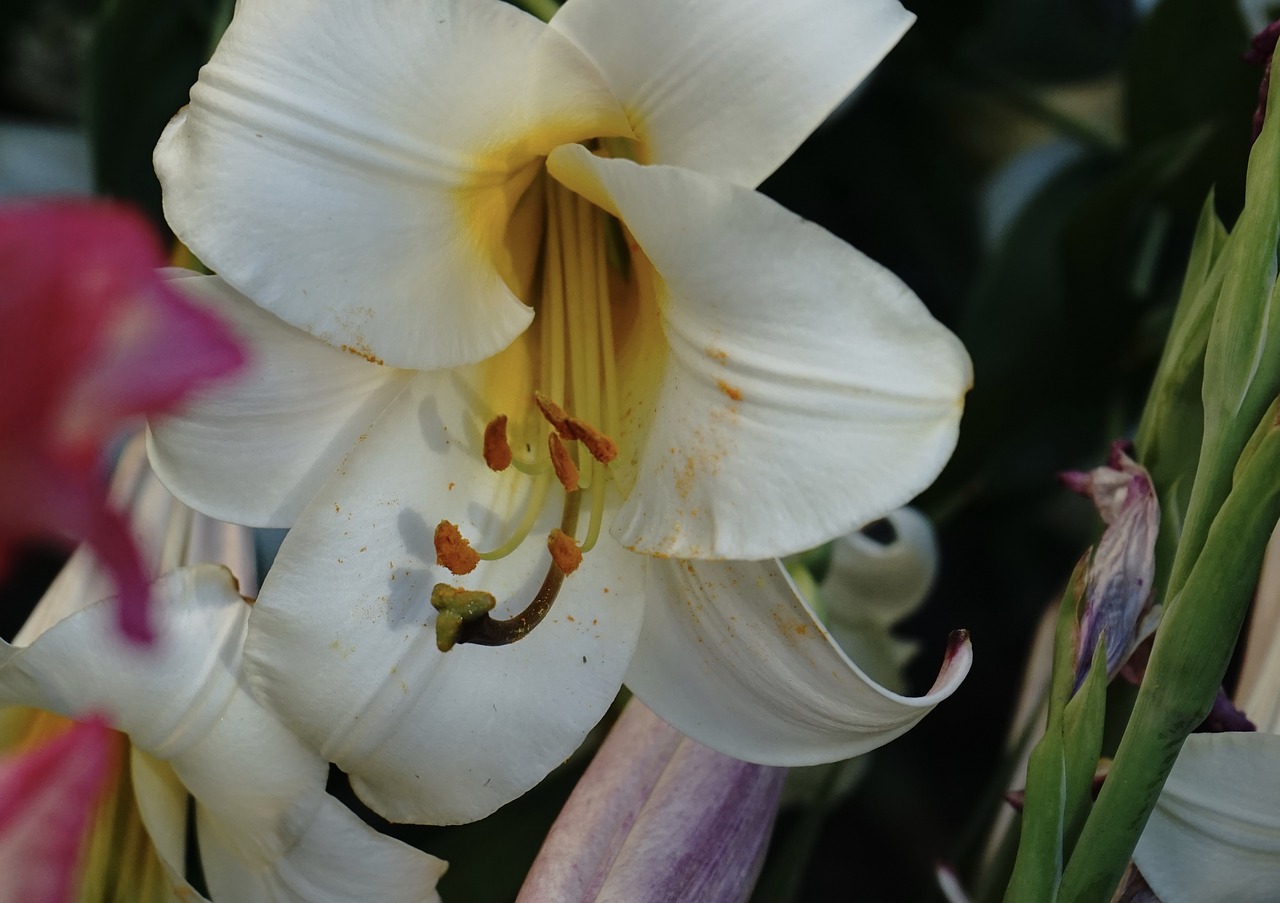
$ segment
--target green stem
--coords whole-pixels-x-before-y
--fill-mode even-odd
[[[1208,531],[1203,550],[1159,630],[1133,714],[1103,788],[1063,874],[1058,899],[1062,903],[1095,903],[1109,899],[1122,874],[1188,733],[1206,716],[1223,678],[1252,596],[1266,544],[1280,513],[1280,430],[1270,416],[1261,427],[1257,452],[1247,464]]]

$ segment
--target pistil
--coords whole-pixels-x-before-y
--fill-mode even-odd
[[[548,614],[559,593],[566,575],[553,559],[541,585],[531,602],[516,616],[503,620],[494,619],[485,611],[461,624],[456,633],[455,643],[489,646],[509,645],[521,639],[533,630]],[[576,529],[579,509],[577,493],[566,497],[560,530],[568,536],[572,536]]]

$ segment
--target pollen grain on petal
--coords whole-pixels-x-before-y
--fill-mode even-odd
[[[508,419],[506,415],[499,415],[486,425],[483,438],[483,457],[488,467],[492,470],[498,472],[505,470],[511,464],[513,456],[507,435],[507,425]]]
[[[579,471],[564,445],[558,433],[553,431],[548,434],[548,447],[555,474],[566,492],[575,492],[579,487]]]
[[[559,405],[540,392],[535,392],[535,401],[544,418],[553,426],[563,439],[571,439],[575,438],[568,424],[569,416]]]
[[[479,555],[462,535],[456,525],[443,519],[436,527],[434,538],[437,564],[457,575],[467,574],[474,570],[479,561]]]
[[[597,461],[607,464],[617,458],[618,450],[616,443],[610,438],[586,422],[570,416],[565,423],[574,438],[582,442]]]
[[[580,548],[570,536],[560,529],[556,528],[552,530],[548,537],[548,547],[555,565],[563,574],[568,575],[574,572],[582,562],[583,554]]]
[[[741,389],[728,383],[723,380],[717,380],[717,387],[728,397],[734,401],[741,401],[743,397]]]

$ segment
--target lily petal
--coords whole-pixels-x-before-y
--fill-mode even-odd
[[[157,604],[156,618],[158,640],[149,654],[142,654],[108,629],[111,614],[104,599],[53,625],[24,649],[0,645],[0,702],[36,706],[70,718],[92,711],[102,712],[115,728],[129,734],[135,744],[162,758],[178,754],[208,732],[235,691],[237,669],[249,608],[234,591],[234,580],[224,568],[205,564],[173,573],[152,587],[162,602],[183,598],[187,604]]]
[[[693,739],[730,756],[759,764],[810,765],[845,759],[875,749],[907,731],[957,688],[969,670],[972,656],[966,634],[956,634],[933,688],[923,697],[905,697],[881,688],[848,659],[817,621],[778,562],[696,562],[658,561],[651,563],[647,606],[640,642],[626,679],[627,686],[661,717]]]
[[[1135,851],[1134,861],[1162,903],[1196,903],[1207,900],[1230,900],[1234,903],[1265,903],[1276,899],[1276,877],[1280,870],[1280,771],[1274,766],[1280,756],[1280,735],[1253,733],[1194,734],[1188,737]]]
[[[971,382],[971,365],[962,345],[895,276],[825,231],[794,216],[761,194],[687,170],[594,157],[582,147],[562,147],[547,159],[551,175],[621,218],[658,274],[658,300],[671,353],[633,488],[611,531],[624,547],[647,554],[696,559],[758,559],[800,551],[844,533],[908,501],[935,478],[955,445],[964,394]]]
[[[891,541],[882,543],[858,530],[836,540],[829,571],[820,589],[826,605],[826,625],[845,653],[875,680],[893,691],[901,691],[902,669],[915,653],[918,644],[893,636],[892,627],[920,606],[930,589],[937,571],[938,553],[933,525],[922,513],[910,508],[902,508],[886,516],[894,535]]]
[[[375,831],[335,799],[320,792],[316,810],[292,848],[266,872],[256,874],[236,869],[234,823],[215,828],[210,819],[198,817],[201,853],[209,873],[210,889],[217,899],[290,903],[344,903],[362,899],[401,903],[438,903],[440,896],[434,888],[446,869],[446,863]]]
[[[174,890],[171,899],[177,903],[208,902],[185,879],[189,794],[168,763],[160,761],[133,747],[130,751],[131,780],[140,817],[157,856]]]
[[[258,1],[239,4],[234,19],[191,93],[191,104],[170,123],[154,153],[168,221],[191,250],[237,288],[285,320],[337,346],[348,346],[394,366],[429,369],[478,361],[504,348],[528,325],[534,315],[503,282],[504,225],[535,172],[539,157],[557,144],[630,132],[626,120],[593,69],[568,41],[530,16],[495,0],[382,0],[374,2]]]
[[[568,36],[598,68],[609,86],[622,103],[650,163],[679,165],[753,188],[774,171],[866,76],[915,20],[896,0],[861,2],[817,0],[777,3],[766,0],[684,2],[680,0],[571,0],[551,20],[551,27]]]
[[[551,561],[542,538],[560,522],[559,506],[546,505],[529,538],[510,554],[459,578],[434,563],[433,528],[446,518],[482,549],[491,548],[519,517],[526,496],[511,470],[496,475],[483,464],[480,434],[460,374],[421,374],[400,394],[304,512],[284,543],[255,606],[246,653],[253,689],[292,729],[351,775],[354,790],[373,808],[393,821],[449,823],[478,819],[532,787],[572,752],[607,709],[619,687],[639,631],[646,560],[622,551],[606,535],[566,580],[546,621],[511,646],[460,645],[443,654],[436,648],[435,617],[429,598],[437,582],[490,592],[499,600],[495,617],[513,617],[534,596]]]
[[[171,761],[174,771],[196,799],[197,837],[209,889],[214,899],[279,903],[345,903],[363,898],[391,903],[438,903],[436,884],[445,869],[445,863],[374,830],[324,791],[328,765],[243,690],[230,701],[222,719],[198,746]],[[246,744],[272,753],[247,761]]]
[[[353,900],[368,892],[373,899],[413,903],[439,900],[434,888],[444,864],[371,830],[324,792],[327,764],[260,705],[249,693],[238,666],[249,610],[225,568],[203,565],[174,572],[155,585],[159,640],[149,654],[139,654],[104,629],[109,600],[97,603],[52,626],[24,649],[0,648],[0,698],[20,697],[55,712],[72,715],[88,706],[110,713],[113,725],[129,734],[135,747],[163,761],[196,800],[198,831],[207,879],[215,898],[261,903]],[[140,805],[149,824],[174,829],[176,786],[146,760],[138,760],[134,772],[143,776]],[[175,873],[177,846],[171,836],[156,849]]]
[[[250,364],[238,377],[195,399],[181,414],[152,423],[148,439],[149,454],[158,475],[178,498],[219,519],[259,527],[289,527],[300,511],[410,377],[410,372],[382,366],[332,347],[270,315],[216,277],[186,277],[172,283],[192,299],[221,315],[250,351]]]

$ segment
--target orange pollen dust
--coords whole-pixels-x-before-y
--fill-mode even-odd
[[[548,437],[548,447],[555,474],[566,492],[575,492],[579,487],[579,471],[560,438],[556,432],[549,432]]]
[[[466,574],[474,570],[480,560],[479,555],[462,535],[456,525],[443,519],[436,528],[434,535],[434,543],[438,565],[446,568],[456,575]]]
[[[547,420],[565,440],[575,438],[568,424],[569,416],[561,407],[541,393],[535,392],[535,401],[540,411]]]
[[[583,559],[583,554],[580,548],[570,536],[560,529],[556,528],[552,530],[548,537],[547,544],[555,566],[565,575],[573,573],[579,566]]]
[[[606,464],[612,461],[617,457],[618,451],[616,443],[611,439],[589,424],[574,417],[568,417],[566,424],[573,437],[582,442],[597,461]]]
[[[499,415],[489,422],[484,430],[483,443],[483,457],[488,467],[492,470],[498,472],[505,470],[511,464],[513,457],[506,430],[508,419],[506,415]]]

